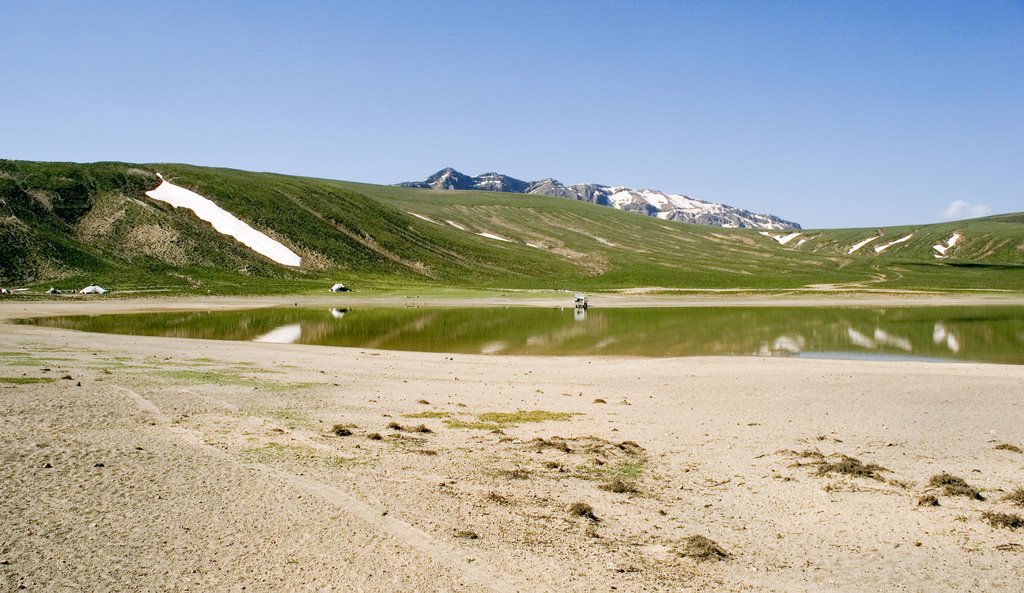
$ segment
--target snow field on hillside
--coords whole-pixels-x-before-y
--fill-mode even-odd
[[[884,251],[890,247],[897,244],[905,242],[909,240],[913,237],[913,232],[903,237],[894,241],[881,245],[875,247],[874,249],[876,253],[880,253]]]
[[[158,174],[162,182],[157,188],[145,192],[147,196],[155,200],[167,203],[176,208],[185,208],[191,210],[201,219],[209,223],[220,233],[232,237],[256,252],[280,264],[298,267],[301,263],[301,258],[281,243],[254,229],[209,199],[189,190],[171,183]]]

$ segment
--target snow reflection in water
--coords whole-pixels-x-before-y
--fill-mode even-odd
[[[48,318],[27,321],[41,325],[110,333],[306,344],[436,352],[514,355],[617,355],[663,357],[723,355],[866,357],[964,360],[1024,364],[1024,307],[992,307],[850,308],[776,307],[598,308],[591,309],[519,307],[487,309],[459,308],[357,308],[305,309],[296,307],[245,311],[171,313]]]

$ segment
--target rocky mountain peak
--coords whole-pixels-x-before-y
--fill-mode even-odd
[[[743,209],[697,199],[681,194],[669,194],[656,190],[606,186],[598,184],[577,184],[567,186],[552,178],[529,182],[495,172],[489,172],[473,177],[468,176],[448,166],[422,181],[399,183],[404,187],[444,190],[470,190],[543,195],[578,200],[661,218],[665,220],[732,228],[755,228],[780,230],[801,228],[799,224],[768,214],[758,214]]]
[[[449,190],[458,189],[473,189],[473,179],[451,167],[446,167],[427,178],[424,182],[420,182],[416,187],[426,187],[440,190],[445,189]]]

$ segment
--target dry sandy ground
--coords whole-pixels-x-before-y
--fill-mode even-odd
[[[101,335],[3,324],[0,354],[0,591],[1024,591],[1024,529],[994,528],[982,516],[984,512],[1024,513],[1004,496],[1024,485],[1024,455],[996,445],[1024,446],[1024,366],[740,358],[633,359],[472,356]],[[91,301],[59,304],[2,302],[0,319],[28,314],[181,307],[178,301]],[[841,454],[883,466],[876,478],[821,472]],[[948,495],[927,482],[945,471],[979,488],[985,500]],[[478,415],[521,410],[551,411],[539,421],[487,425]],[[698,534],[716,542],[728,557],[695,553],[688,540]],[[574,502],[590,505],[594,518],[568,512]],[[234,300],[190,304],[198,308],[238,306]],[[602,489],[617,477],[635,493]],[[940,506],[918,506],[925,494],[936,494]],[[337,423],[352,434],[332,434]]]

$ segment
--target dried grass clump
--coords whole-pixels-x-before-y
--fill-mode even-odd
[[[1009,443],[1001,443],[993,447],[997,450],[1005,450],[1010,451],[1016,453],[1024,453],[1024,450],[1017,446]]]
[[[951,496],[962,496],[981,501],[985,500],[980,491],[967,483],[963,479],[944,472],[932,477],[929,482],[929,486],[934,487],[941,487],[946,495]]]
[[[935,495],[929,494],[921,496],[918,500],[918,506],[940,506],[939,499]]]
[[[337,424],[332,427],[331,431],[335,436],[339,436],[341,437],[346,436],[350,436],[353,434],[349,427],[341,424]]]
[[[1002,500],[1008,501],[1016,505],[1016,506],[1024,508],[1024,488],[1017,488],[1017,489],[1005,496]]]
[[[1001,528],[1016,529],[1024,526],[1024,518],[1019,515],[996,512],[982,512],[982,518],[987,521],[993,528]]]
[[[512,505],[512,500],[494,491],[490,491],[486,498],[490,501],[498,504],[505,505]]]
[[[645,449],[636,443],[632,441],[623,441],[616,446],[628,455],[637,456],[643,455],[645,453]]]
[[[621,477],[615,477],[610,481],[600,486],[601,489],[616,493],[638,493],[639,490],[634,483],[623,480]]]
[[[824,462],[826,456],[818,450],[806,450],[802,451],[788,450],[779,450],[777,453],[801,459],[811,459],[811,461],[794,461],[789,467],[803,467],[811,465],[817,465]]]
[[[606,458],[616,457],[621,454],[634,457],[645,455],[645,449],[633,441],[624,441],[620,443],[615,443],[599,437],[585,436],[570,438],[565,438],[557,436],[553,436],[548,439],[540,437],[535,438],[529,442],[529,447],[539,452],[549,449],[554,449],[563,453],[585,453],[597,455]]]
[[[383,439],[382,435],[378,433],[375,432],[368,435],[367,436],[368,439],[378,441]]]
[[[394,421],[387,423],[387,428],[392,430],[408,432],[427,433],[431,433],[434,432],[423,424],[413,427],[405,427],[398,423]]]
[[[594,510],[589,504],[582,502],[576,502],[568,507],[567,512],[571,515],[586,518],[595,523],[601,520],[595,515]]]
[[[522,468],[516,468],[512,470],[506,470],[501,472],[503,475],[511,479],[522,480],[528,479],[533,475],[529,470]]]
[[[883,480],[877,472],[890,471],[885,468],[876,464],[866,464],[855,458],[844,455],[842,455],[838,461],[834,462],[821,461],[816,475],[823,476],[833,473],[869,478],[877,480]]]
[[[688,537],[684,541],[684,547],[677,552],[682,556],[688,557],[698,561],[718,561],[727,559],[731,556],[714,541],[700,535],[696,535]]]
[[[539,437],[533,439],[531,447],[538,451],[542,451],[548,448],[552,448],[565,453],[572,453],[573,451],[567,440],[556,436],[550,439],[546,439]]]

